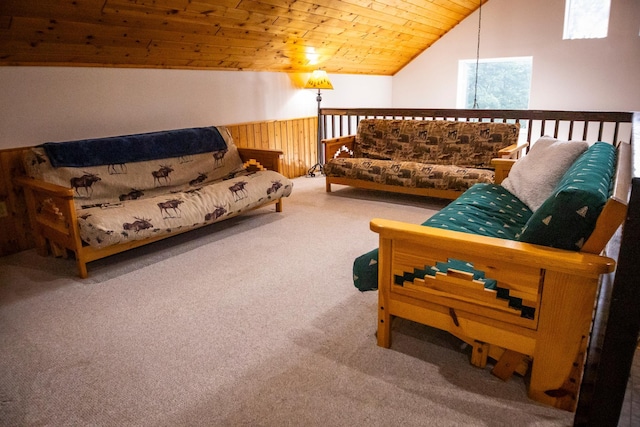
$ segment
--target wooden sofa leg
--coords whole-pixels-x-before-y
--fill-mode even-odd
[[[391,267],[389,262],[384,262],[378,264],[379,274],[378,301],[378,312],[377,345],[385,348],[390,348],[391,344],[391,323],[393,318],[387,305],[390,300],[390,290],[389,285],[391,277]],[[388,255],[391,251],[391,241],[387,239],[380,239],[379,250],[379,259],[382,260],[388,259]],[[388,282],[385,278],[389,278]]]
[[[332,191],[331,188],[331,183],[327,181],[326,184],[326,192],[330,192],[329,193]]]
[[[88,272],[87,270],[86,263],[84,263],[78,262],[77,265],[78,270],[78,274],[80,278],[84,279],[88,277]]]
[[[392,316],[390,316],[383,306],[379,306],[378,311],[377,344],[382,347],[386,348],[390,348],[391,344],[391,326]]]
[[[280,199],[276,202],[276,212],[282,212],[283,208],[283,201],[284,200]]]
[[[56,242],[51,241],[50,244],[50,250],[52,254],[54,257],[67,259],[68,257],[67,251],[66,248],[60,245]]]
[[[486,366],[489,352],[489,344],[483,342],[477,341],[473,341],[473,349],[471,357],[471,364],[476,367],[483,368]]]
[[[555,272],[547,270],[545,274],[544,291],[540,305],[551,309],[541,310],[538,325],[538,335],[531,368],[531,377],[528,394],[534,400],[570,411],[575,411],[583,370],[598,282],[598,277],[578,277],[565,273]]]
[[[35,241],[36,250],[37,254],[41,256],[48,256],[49,254],[49,247],[47,239],[45,238],[41,235],[37,233],[34,235]]]
[[[75,253],[76,263],[79,277],[83,279],[87,278],[88,276],[87,266],[86,263],[76,251]]]

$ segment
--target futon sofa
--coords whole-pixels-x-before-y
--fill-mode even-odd
[[[326,176],[326,191],[330,193],[332,184],[339,184],[363,188],[428,196],[454,199],[476,183],[493,183],[495,176],[493,158],[516,158],[526,146],[518,143],[520,125],[516,123],[481,122],[473,121],[366,119],[359,120],[356,134],[348,136],[324,140],[325,156],[324,172]]]
[[[268,150],[238,149],[226,127],[209,127],[172,130],[106,138],[43,144],[26,151],[23,161],[27,176],[16,180],[23,186],[38,249],[43,255],[50,251],[64,256],[68,250],[75,254],[80,277],[87,277],[86,263],[122,251],[226,219],[270,203],[275,203],[277,212],[282,210],[282,198],[289,196],[292,190],[292,182],[278,172],[281,152]]]
[[[600,254],[625,217],[630,179],[630,143],[620,143],[618,149],[606,142],[587,143],[540,138],[526,156],[515,163],[509,176],[504,182],[477,184],[421,225],[374,218],[369,226],[380,236],[379,248],[356,258],[353,268],[355,286],[362,290],[379,288],[377,345],[389,348],[391,344],[391,320],[398,316],[447,331],[473,346],[471,363],[484,368],[489,357],[497,361],[493,372],[505,380],[514,372],[525,373],[530,366],[529,396],[534,400],[572,411],[576,408],[601,275],[612,272],[616,261]],[[539,185],[548,189],[532,195],[530,189]],[[561,158],[567,147],[571,154]],[[548,173],[541,176],[540,169],[546,169]]]

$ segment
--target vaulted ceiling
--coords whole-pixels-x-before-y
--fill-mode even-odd
[[[479,7],[480,0],[322,0],[316,1],[294,0],[0,0],[0,65],[41,65],[239,70],[286,72],[307,72],[320,67],[331,73],[393,75]]]

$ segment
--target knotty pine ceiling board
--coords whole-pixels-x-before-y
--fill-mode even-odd
[[[0,0],[0,65],[38,65],[239,70],[285,72],[308,72],[320,67],[330,73],[393,75],[479,7],[479,0],[130,0]],[[316,53],[316,62],[308,53]]]

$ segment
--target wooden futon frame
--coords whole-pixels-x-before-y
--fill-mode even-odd
[[[523,374],[530,368],[529,396],[534,400],[570,411],[575,411],[583,373],[601,277],[615,269],[615,261],[602,252],[625,218],[631,177],[630,143],[619,144],[614,190],[597,221],[596,228],[580,253],[513,241],[381,219],[373,219],[369,227],[379,235],[379,265],[378,346],[391,347],[391,320],[397,316],[450,332],[473,347],[471,363],[484,368],[488,357],[497,360],[492,373],[506,380],[515,372]],[[548,135],[563,139],[599,140],[616,144],[620,141],[630,142],[632,113],[528,111],[432,110],[432,117],[500,120],[517,119],[527,130],[527,142],[535,142],[537,135]],[[464,260],[493,278],[507,282],[523,295],[535,295],[536,315],[532,318],[519,317],[499,308],[495,303],[448,289],[446,284],[436,290],[426,287],[394,285],[394,273],[418,266],[433,265],[444,258]],[[357,117],[377,113],[356,110]],[[416,112],[408,112],[407,116],[428,115]],[[454,282],[462,278],[450,277]]]
[[[171,233],[99,248],[95,248],[82,241],[79,230],[76,207],[74,203],[75,192],[73,188],[69,188],[22,176],[18,176],[13,180],[19,185],[23,187],[36,242],[36,249],[40,255],[45,256],[50,253],[57,257],[67,258],[71,253],[75,257],[78,273],[81,278],[88,278],[87,263],[100,259],[198,228],[208,224],[204,222],[200,225],[175,230]],[[268,169],[280,172],[280,158],[283,153],[279,150],[271,150],[244,148],[237,148],[241,159],[248,170]],[[267,204],[275,203],[277,213],[282,211],[282,199]]]

